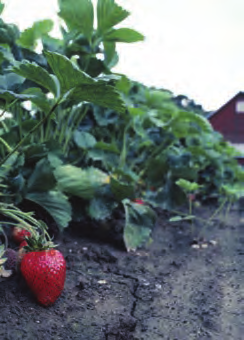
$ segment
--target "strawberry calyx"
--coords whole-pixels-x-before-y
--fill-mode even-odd
[[[47,238],[45,234],[38,234],[37,232],[35,236],[33,236],[25,237],[26,244],[22,247],[26,252],[41,251],[50,249],[55,247],[58,245],[56,245],[52,242],[51,238],[47,239]]]

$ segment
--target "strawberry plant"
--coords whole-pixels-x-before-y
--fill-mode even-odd
[[[32,26],[21,33],[16,26],[0,22],[1,35],[0,42],[0,108],[11,117],[0,121],[0,183],[2,191],[2,199],[5,203],[18,205],[27,204],[42,208],[56,224],[61,231],[74,221],[79,222],[87,218],[101,225],[111,218],[115,209],[121,209],[125,216],[123,236],[127,249],[134,249],[149,240],[153,219],[152,207],[172,210],[183,204],[187,198],[183,190],[176,184],[180,179],[199,185],[198,197],[204,201],[210,197],[221,197],[223,185],[231,185],[243,181],[243,172],[234,158],[237,153],[212,128],[201,109],[191,102],[184,106],[181,97],[174,97],[170,91],[151,88],[130,80],[124,75],[113,74],[111,70],[118,63],[117,44],[141,41],[144,37],[138,32],[129,28],[116,27],[129,16],[129,12],[111,0],[98,0],[96,9],[90,0],[59,0],[59,10],[61,38],[57,39],[51,36],[53,24],[51,20],[35,22]],[[37,54],[36,45],[42,45],[43,51]],[[139,214],[149,217],[141,220]],[[95,14],[97,23],[96,28],[94,22]]]

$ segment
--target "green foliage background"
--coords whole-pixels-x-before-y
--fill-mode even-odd
[[[148,241],[155,219],[153,208],[171,209],[185,202],[185,194],[175,181],[181,179],[199,183],[198,197],[204,200],[223,195],[222,185],[242,185],[244,176],[242,169],[236,161],[237,152],[218,133],[214,132],[201,107],[190,100],[186,106],[182,105],[183,96],[174,97],[170,91],[150,88],[129,79],[124,75],[112,73],[112,69],[118,62],[117,43],[131,43],[144,40],[143,35],[131,28],[118,26],[131,14],[112,0],[98,0],[96,9],[90,0],[59,0],[59,16],[62,20],[60,28],[63,39],[54,38],[51,34],[54,23],[48,19],[34,23],[31,27],[21,33],[16,25],[5,23],[0,17],[0,107],[2,111],[10,113],[12,117],[0,120],[0,177],[2,192],[2,202],[18,205],[25,201],[31,201],[45,209],[62,231],[72,221],[80,221],[85,218],[96,220],[98,224],[112,217],[114,209],[123,209],[125,213],[124,241],[128,250],[135,249]],[[39,42],[43,47],[42,53],[37,53],[35,49]],[[137,197],[146,203],[141,206],[134,202]],[[93,27],[95,15],[97,19],[97,27]],[[1,3],[0,13],[5,7]]]

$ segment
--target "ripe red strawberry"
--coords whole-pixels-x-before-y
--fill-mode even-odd
[[[45,306],[53,304],[60,295],[64,287],[65,280],[66,274],[66,264],[65,260],[63,256],[58,250],[52,249],[48,249],[46,250],[36,251],[32,251],[25,254],[21,262],[21,271],[29,287],[32,291],[36,297],[39,302]]]
[[[29,237],[31,236],[31,234],[28,230],[21,228],[20,228],[16,226],[16,227],[13,228],[12,233],[13,238],[15,242],[20,244],[23,240],[24,241],[26,236]]]
[[[26,252],[27,251],[23,248],[29,245],[28,244],[26,240],[22,241],[24,242],[21,242],[20,246],[19,244],[18,257],[19,261],[21,261],[23,257]]]
[[[145,203],[143,200],[139,199],[135,199],[134,202],[138,204],[144,205]]]
[[[19,250],[20,249],[24,247],[29,245],[28,244],[26,240],[24,240],[24,242],[23,240],[19,246]]]

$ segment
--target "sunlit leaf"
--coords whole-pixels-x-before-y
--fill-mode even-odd
[[[4,4],[2,3],[0,3],[0,15],[1,15],[4,9]]]
[[[144,39],[144,36],[140,33],[132,29],[128,28],[121,28],[117,29],[114,29],[109,31],[104,37],[105,40],[108,41],[117,42],[132,43],[145,40]]]
[[[97,3],[97,14],[98,28],[98,32],[102,34],[110,29],[114,26],[121,22],[128,17],[130,13],[117,4],[116,4],[114,0],[98,0]]]
[[[33,95],[34,96],[30,98],[31,102],[32,102],[45,113],[48,113],[50,110],[52,106],[50,102],[48,100],[46,96],[41,90],[40,88],[29,88],[24,91],[23,90],[23,94],[29,95]]]
[[[32,27],[25,29],[21,34],[20,38],[18,39],[18,43],[22,46],[26,48],[34,49],[36,45],[36,41],[42,37],[44,35],[50,32],[53,28],[53,21],[49,19],[45,19],[47,20],[43,20],[35,22]]]
[[[143,246],[147,242],[149,241],[151,233],[156,221],[156,216],[153,210],[149,206],[140,204],[133,203],[128,200],[124,200],[123,203],[125,211],[126,219],[124,231],[124,236],[123,234],[125,244],[127,251],[135,250],[139,247]]]
[[[6,262],[7,258],[0,258],[0,266]]]
[[[56,93],[56,84],[54,80],[51,76],[46,70],[35,63],[30,63],[30,62],[25,60],[25,61],[20,62],[15,64],[15,66],[13,66],[12,71],[19,75],[31,80],[47,89],[52,93],[55,95]]]
[[[50,66],[57,77],[60,83],[62,93],[65,93],[71,89],[77,86],[85,84],[92,84],[96,83],[94,79],[89,76],[89,75],[82,71],[73,63],[65,56],[58,53],[45,51],[45,55]]]
[[[17,94],[12,91],[2,90],[0,88],[0,98],[6,101],[6,103],[10,103],[15,100],[17,99],[22,100],[30,100],[35,98],[35,95],[29,94]]]
[[[169,219],[169,222],[176,222],[184,220],[192,220],[196,218],[195,216],[191,215],[187,216],[175,216]]]
[[[116,50],[116,46],[115,42],[109,41],[103,41],[104,51],[105,58],[104,62],[111,68],[111,67],[115,66],[115,64],[114,62],[117,55]],[[117,59],[118,61],[118,58]]]
[[[93,30],[93,26],[94,14],[93,5],[91,0],[58,0],[60,10],[59,15],[62,19],[63,18],[67,25],[70,30],[76,29],[78,32],[83,33],[86,37],[90,39],[92,35]]]
[[[77,167],[70,165],[64,165],[57,168],[54,172],[54,174],[58,183],[58,187],[64,192],[68,194],[84,198],[85,199],[90,199],[94,197],[96,191],[108,183],[108,175],[100,170],[96,168],[91,167],[86,169],[81,169]]]
[[[68,98],[74,100],[81,102],[84,101],[90,102],[103,107],[112,109],[120,113],[124,113],[126,108],[124,103],[119,93],[115,88],[102,82],[101,84],[100,82],[92,85],[82,85],[73,89],[70,93]]]

